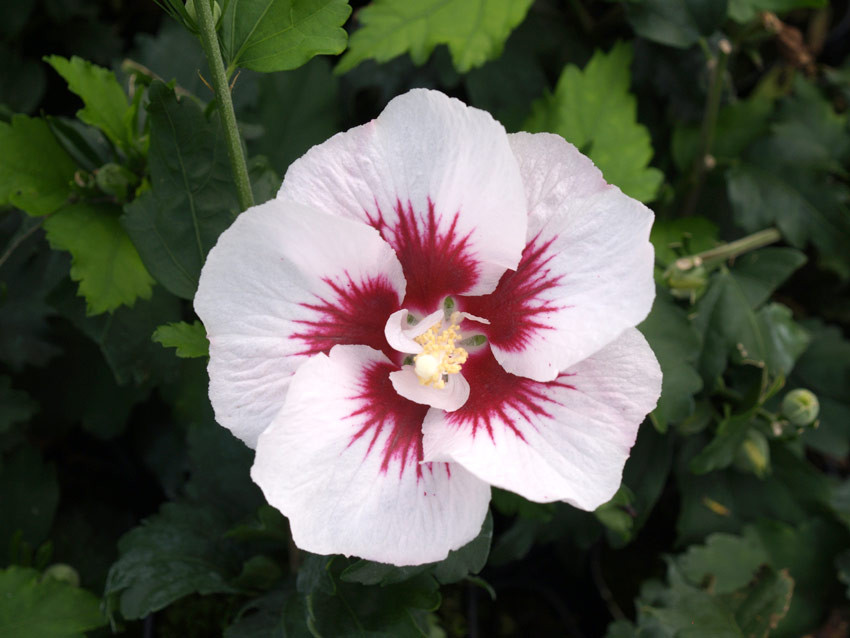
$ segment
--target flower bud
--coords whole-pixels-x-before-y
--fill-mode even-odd
[[[808,390],[800,387],[789,392],[784,398],[781,405],[781,414],[792,424],[796,426],[807,426],[811,425],[816,421],[819,411],[819,402],[815,394]]]
[[[126,168],[114,163],[107,163],[98,169],[95,173],[96,184],[101,191],[116,198],[120,202],[125,202],[131,189],[138,182],[138,178],[130,171]]]
[[[758,430],[752,429],[749,430],[745,439],[738,449],[734,461],[735,467],[742,471],[752,473],[761,478],[767,475],[770,470],[770,450],[767,438]]]
[[[50,566],[44,571],[42,579],[44,580],[51,579],[69,584],[74,587],[79,587],[80,583],[79,573],[71,566],[63,563],[57,563]]]
[[[206,0],[186,0],[185,7],[187,12],[193,21],[197,23],[197,16],[194,2],[204,1]],[[221,15],[221,8],[218,2],[213,2],[213,21],[216,25]]]
[[[700,265],[684,271],[675,265],[670,268],[666,274],[666,283],[670,287],[672,295],[678,298],[688,298],[694,296],[698,296],[705,288],[708,278],[708,274],[706,268]]]

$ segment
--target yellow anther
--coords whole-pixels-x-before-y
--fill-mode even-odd
[[[455,313],[451,318],[451,322],[446,328],[442,328],[442,322],[436,324],[414,340],[422,346],[423,350],[414,357],[414,368],[421,384],[432,386],[439,389],[445,387],[447,375],[459,373],[468,356],[467,351],[454,345],[462,338],[458,328],[459,314]]]

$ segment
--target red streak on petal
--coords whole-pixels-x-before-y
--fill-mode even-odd
[[[533,426],[532,417],[551,420],[552,416],[548,409],[549,405],[558,403],[552,396],[551,390],[558,388],[575,388],[564,381],[569,375],[563,375],[551,382],[540,382],[508,373],[498,364],[488,347],[471,356],[463,368],[463,373],[470,385],[470,395],[465,405],[456,411],[445,414],[448,423],[461,427],[471,428],[473,438],[481,428],[494,440],[493,427],[502,424],[524,442],[523,428]]]
[[[315,319],[294,321],[305,328],[300,332],[293,334],[292,338],[304,341],[305,349],[297,354],[311,355],[321,352],[327,353],[335,344],[367,345],[393,357],[397,354],[388,346],[384,333],[384,329],[388,316],[400,308],[397,292],[388,280],[381,276],[357,283],[347,274],[344,283],[323,279],[333,290],[333,299],[319,298],[316,303],[300,305],[316,312]]]
[[[422,422],[430,406],[415,403],[400,396],[392,386],[389,374],[398,368],[390,363],[378,362],[369,365],[363,372],[359,393],[352,399],[360,401],[360,406],[349,416],[363,423],[352,438],[351,443],[365,437],[369,439],[367,455],[376,452],[382,454],[381,472],[386,473],[392,460],[397,460],[400,464],[399,477],[403,474],[407,466],[414,466],[418,477],[422,476],[423,466],[419,464],[423,457],[422,442]],[[376,449],[376,443],[383,433],[388,434],[382,449]]]
[[[403,269],[407,284],[407,291],[403,307],[414,308],[423,312],[430,312],[439,305],[446,296],[461,294],[471,288],[478,280],[478,266],[469,246],[470,234],[459,236],[457,231],[458,213],[454,214],[446,232],[439,232],[441,216],[436,213],[434,204],[429,198],[427,214],[415,212],[409,200],[406,207],[398,200],[395,209],[398,218],[393,226],[388,225],[380,209],[377,216],[366,215],[370,223],[394,249]]]
[[[526,245],[516,271],[506,271],[494,292],[489,295],[464,297],[462,301],[462,310],[490,320],[490,325],[481,328],[491,342],[508,352],[524,351],[535,331],[554,329],[546,321],[546,315],[566,307],[541,297],[542,293],[559,285],[563,275],[554,274],[548,266],[554,255],[546,253],[556,238],[540,243],[539,234]]]

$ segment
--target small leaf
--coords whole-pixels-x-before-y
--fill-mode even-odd
[[[84,632],[96,629],[106,624],[106,618],[100,613],[100,599],[90,592],[52,578],[44,578],[34,569],[12,566],[0,572],[0,635],[23,638],[82,638]]]
[[[339,54],[345,49],[348,34],[341,28],[352,12],[347,0],[230,0],[223,15],[221,28],[226,58],[230,67],[240,67],[257,71],[268,72],[294,69],[304,64],[317,54]]]
[[[522,22],[531,4],[531,0],[420,0],[416,3],[405,0],[376,0],[356,14],[362,26],[352,34],[349,48],[336,68],[338,72],[348,71],[367,59],[385,62],[407,52],[415,64],[423,65],[437,45],[447,45],[457,72],[464,73],[500,55],[505,42],[513,29]]]
[[[131,306],[139,299],[150,299],[154,282],[142,262],[136,249],[119,222],[120,209],[112,205],[79,203],[69,205],[48,218],[43,225],[52,248],[70,252],[72,257],[71,278],[79,283],[79,294],[86,299],[87,314],[95,315],[114,310],[121,306]]]
[[[0,122],[0,204],[11,204],[34,216],[44,215],[54,212],[65,204],[70,192],[70,184],[76,168],[70,157],[59,144],[44,120],[17,115],[12,118],[11,123]]]
[[[695,585],[702,585],[709,581],[711,590],[718,594],[731,593],[747,585],[760,566],[768,562],[768,557],[758,538],[752,532],[742,536],[720,533],[716,533],[707,537],[704,545],[693,545],[677,559],[683,574]]]
[[[74,55],[70,60],[56,55],[46,57],[45,61],[53,67],[68,83],[68,88],[82,99],[86,106],[77,112],[77,117],[84,122],[100,129],[115,144],[125,150],[132,146],[132,132],[128,124],[127,114],[131,106],[127,96],[119,84],[113,72]]]
[[[738,450],[745,440],[752,425],[756,407],[741,414],[727,417],[722,420],[718,426],[714,439],[696,456],[691,461],[689,467],[696,474],[702,474],[727,467],[732,463]]]
[[[598,50],[583,71],[571,65],[564,68],[554,93],[534,103],[532,114],[524,127],[531,132],[546,131],[559,134],[589,156],[599,168],[607,181],[618,186],[627,194],[642,201],[652,201],[664,177],[660,170],[648,166],[653,154],[649,132],[645,127],[637,122],[637,99],[629,93],[632,50],[630,45],[620,42],[607,53]]]
[[[209,344],[204,326],[200,321],[196,320],[191,324],[184,322],[177,322],[161,325],[153,333],[152,340],[168,348],[176,348],[176,355],[181,358],[209,357]]]

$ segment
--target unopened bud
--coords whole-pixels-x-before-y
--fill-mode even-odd
[[[44,571],[42,579],[45,580],[50,579],[67,583],[74,587],[79,587],[80,581],[78,572],[70,565],[62,563],[57,563],[50,566]]]
[[[197,16],[194,2],[209,1],[207,0],[186,0],[185,7],[187,12],[193,21],[197,22]],[[214,2],[212,7],[213,13],[213,21],[216,25],[221,15],[221,8],[218,2]]]
[[[696,296],[703,291],[706,286],[708,279],[708,272],[704,266],[697,266],[684,271],[675,264],[666,274],[666,283],[670,287],[672,295],[678,298],[685,298]]]
[[[747,434],[747,437],[738,449],[734,461],[735,467],[742,471],[750,472],[761,478],[767,475],[770,469],[770,450],[767,438],[758,430],[751,429]]]
[[[819,402],[816,395],[807,389],[799,388],[791,391],[784,397],[781,406],[782,415],[792,424],[796,426],[808,426],[814,424],[819,413]]]
[[[103,192],[116,198],[119,202],[123,202],[127,200],[129,192],[138,182],[138,177],[125,167],[114,163],[107,163],[95,171],[95,178],[98,188]]]

